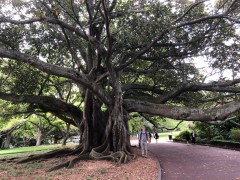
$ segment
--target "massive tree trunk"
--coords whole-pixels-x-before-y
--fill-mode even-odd
[[[130,148],[128,132],[127,119],[127,115],[126,111],[124,117],[123,111],[122,104],[117,100],[114,106],[109,108],[105,111],[102,110],[102,104],[99,100],[94,97],[90,91],[86,91],[85,104],[83,116],[83,122],[80,131],[82,132],[80,144],[81,142],[84,146],[84,150],[89,150],[93,149],[98,151],[98,148],[103,149],[110,151],[114,152],[121,151],[129,152]]]
[[[119,96],[116,96],[114,105],[104,110],[102,102],[94,96],[90,90],[86,90],[84,106],[82,119],[77,119],[78,115],[73,112],[72,116],[76,118],[75,122],[79,121],[80,141],[79,145],[73,150],[71,149],[64,149],[47,153],[47,154],[35,156],[19,161],[21,163],[27,162],[41,158],[50,158],[56,156],[61,156],[61,154],[77,154],[78,156],[74,159],[54,167],[50,169],[50,171],[58,169],[63,167],[70,168],[77,162],[82,159],[90,158],[91,159],[103,159],[112,160],[119,163],[124,163],[128,161],[132,155],[133,158],[135,156],[131,154],[130,137],[128,131],[128,127],[127,123],[128,113],[123,110],[122,103],[122,98],[121,91],[119,91]]]
[[[115,102],[114,106],[110,107],[105,111],[101,108],[103,108],[103,103],[98,99],[96,99],[88,89],[85,94],[85,100],[83,114],[83,118],[79,127],[81,133],[80,136],[80,145],[71,153],[78,154],[77,158],[52,168],[49,170],[54,170],[59,168],[66,167],[70,168],[77,162],[81,159],[89,158],[98,159],[103,159],[112,160],[119,163],[124,163],[128,161],[132,155],[133,158],[135,156],[131,154],[130,137],[128,131],[128,127],[127,123],[128,113],[124,111],[122,106],[121,91],[119,91],[120,95],[115,98]]]

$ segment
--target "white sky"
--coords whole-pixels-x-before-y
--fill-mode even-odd
[[[212,68],[208,67],[209,66],[204,57],[197,57],[199,58],[195,58],[195,60],[193,62],[195,65],[204,76],[208,76],[207,77],[204,82],[217,81],[221,78],[224,78],[226,80],[232,80],[233,78],[233,74],[232,70],[223,70],[221,73],[219,69],[217,69],[213,71]],[[234,77],[236,80],[236,78],[240,78],[240,73],[235,71],[234,73],[236,73]],[[211,74],[212,72],[212,76]]]

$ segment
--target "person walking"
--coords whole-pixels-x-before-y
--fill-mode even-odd
[[[191,134],[192,142],[194,145],[196,142],[196,134],[194,130],[193,130]]]
[[[152,136],[151,132],[148,133],[149,137],[149,143],[151,143],[151,140]]]
[[[139,135],[139,141],[141,146],[141,150],[142,156],[146,158],[147,156],[148,147],[149,135],[145,128],[145,126],[143,126]]]
[[[158,131],[155,131],[154,136],[155,140],[156,138],[156,143],[158,143],[158,140],[159,136],[157,132]]]
[[[188,146],[191,139],[189,131],[186,131],[185,136],[185,138],[186,140]]]

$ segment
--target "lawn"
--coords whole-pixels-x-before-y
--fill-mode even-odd
[[[159,140],[168,140],[169,139],[169,135],[172,135],[172,138],[174,138],[181,132],[179,131],[175,131],[170,133],[169,132],[165,133],[158,133],[159,137]]]
[[[19,157],[23,157],[27,156],[31,154],[39,154],[64,147],[72,147],[76,145],[77,144],[69,143],[68,142],[67,146],[62,146],[61,144],[47,145],[36,146],[26,147],[15,148],[0,150],[0,159],[6,158]]]

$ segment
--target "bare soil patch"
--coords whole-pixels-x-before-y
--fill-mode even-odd
[[[74,158],[73,156],[60,158],[55,158],[44,161],[34,162],[23,164],[9,163],[5,162],[0,164],[0,179],[2,180],[6,179],[7,180],[27,180],[31,179],[42,180],[63,180],[67,179],[71,180],[75,179],[86,180],[156,180],[158,173],[158,165],[156,159],[150,152],[148,158],[141,157],[139,148],[134,148],[134,152],[138,157],[134,160],[128,163],[119,165],[113,162],[102,160],[103,161],[96,160],[82,161],[76,164],[74,168],[68,169],[62,169],[51,172],[47,172],[45,171],[53,166]]]

